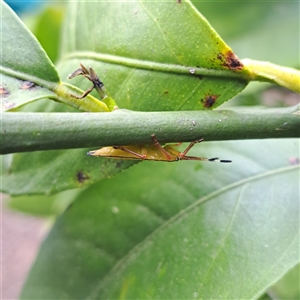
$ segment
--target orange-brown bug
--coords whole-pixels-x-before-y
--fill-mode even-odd
[[[201,157],[187,156],[188,151],[197,143],[204,141],[201,139],[191,142],[187,148],[182,152],[175,149],[170,145],[162,146],[158,141],[154,134],[151,135],[153,142],[152,144],[140,145],[115,146],[109,147],[104,147],[100,149],[88,152],[87,154],[91,156],[95,156],[102,157],[118,159],[137,160],[148,160],[157,161],[172,162],[182,160],[189,160],[212,161],[216,161],[224,163],[230,163],[230,160],[221,160],[218,158],[212,158],[210,159]]]

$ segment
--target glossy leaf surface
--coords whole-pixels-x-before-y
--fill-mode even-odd
[[[69,299],[80,298],[101,299],[105,298],[122,299],[166,298],[170,299],[215,298],[255,299],[299,261],[299,230],[298,226],[299,208],[298,186],[299,182],[299,165],[294,165],[298,152],[298,140],[281,141],[266,140],[262,141],[208,143],[194,149],[191,154],[202,156],[220,156],[233,159],[232,164],[190,162],[166,163],[144,162],[113,178],[89,187],[78,195],[73,203],[58,220],[42,248],[23,291],[22,299],[32,298],[46,299],[50,297]],[[59,278],[68,278],[65,282]]]
[[[39,43],[29,30],[25,26],[13,11],[1,0],[1,46],[1,59],[0,68],[1,84],[0,88],[1,110],[6,111],[14,109],[34,101],[45,98],[57,99],[57,95],[48,89],[53,89],[60,81],[59,76],[55,68],[45,52],[42,48]]]
[[[247,83],[248,72],[243,67],[230,49],[189,1],[179,3],[175,1],[155,2],[142,1],[104,2],[82,2],[70,3],[64,35],[62,53],[63,59],[59,66],[61,73],[66,74],[77,67],[80,62],[88,66],[93,66],[110,91],[120,107],[135,110],[153,111],[166,110],[193,110],[214,108],[231,98],[241,91]],[[79,80],[75,82],[86,88]],[[206,101],[212,97],[214,101]]]
[[[42,84],[43,83],[50,86],[59,82],[59,76],[55,68],[45,52],[32,34],[25,26],[13,11],[1,0],[1,28],[2,36],[1,34],[2,53],[1,51],[2,56],[0,68],[1,72],[9,76],[12,76],[32,81],[37,84]],[[19,52],[21,48],[22,54]]]

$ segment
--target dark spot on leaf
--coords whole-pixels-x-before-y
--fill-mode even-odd
[[[24,90],[30,89],[34,87],[35,85],[36,84],[30,81],[23,81],[20,88]]]
[[[89,177],[82,172],[84,171],[78,171],[76,175],[77,180],[79,183],[83,183],[84,181],[89,179]]]
[[[177,0],[177,3],[181,3],[181,0]]]
[[[4,97],[8,97],[10,93],[9,92],[7,89],[0,85],[0,93],[1,97],[6,98]]]
[[[219,95],[208,94],[204,99],[201,99],[201,101],[204,105],[204,107],[209,108],[211,108],[214,104],[219,96]]]
[[[231,70],[243,70],[241,69],[245,66],[242,63],[235,54],[231,51],[229,51],[224,55],[221,53],[220,52],[217,56],[218,59],[222,61],[224,67],[225,67]]]
[[[169,92],[170,91],[165,91],[164,94],[168,94]]]
[[[119,160],[118,162],[117,160],[116,167],[117,168],[121,168],[124,162],[123,160]]]

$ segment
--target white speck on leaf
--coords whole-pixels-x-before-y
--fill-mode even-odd
[[[111,210],[112,210],[112,213],[117,214],[119,213],[119,208],[115,206],[113,206]]]

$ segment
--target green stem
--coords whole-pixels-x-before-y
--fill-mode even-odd
[[[219,140],[255,139],[272,138],[285,138],[300,137],[300,125],[299,108],[292,107],[283,109],[241,110],[189,111],[185,112],[136,112],[121,110],[109,113],[4,113],[0,115],[0,121],[2,125],[0,135],[1,141],[0,154],[31,151],[95,147],[109,145],[122,145],[151,143],[151,134],[155,133],[160,143],[173,142],[187,142],[203,137],[206,141]]]
[[[80,96],[83,92],[83,91],[76,87],[72,85],[62,82],[61,84],[57,85],[54,91],[58,97],[58,100],[63,103],[81,110],[93,112],[109,112],[110,110],[106,103],[96,98],[89,94],[85,98],[81,99],[77,99],[71,95],[75,95]]]

